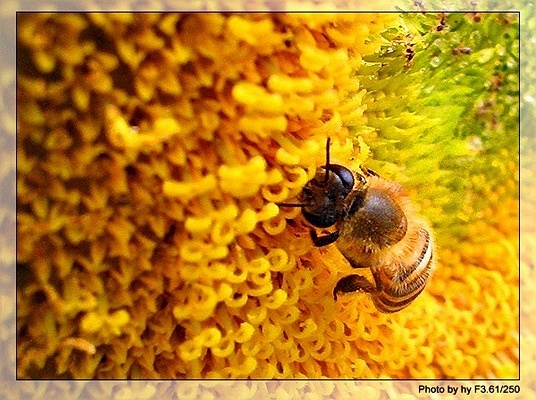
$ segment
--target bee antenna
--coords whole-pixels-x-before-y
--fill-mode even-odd
[[[326,162],[325,167],[326,173],[325,175],[324,186],[327,186],[329,175],[330,155],[330,142],[331,138],[329,137],[327,138],[326,147]]]
[[[306,203],[275,203],[279,206],[288,207],[299,207],[303,208],[304,207],[310,206],[310,204]]]

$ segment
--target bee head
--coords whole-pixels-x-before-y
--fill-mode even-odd
[[[315,177],[305,185],[299,198],[303,207],[302,212],[306,220],[313,225],[320,228],[325,228],[333,225],[345,215],[347,206],[346,199],[354,187],[355,180],[354,175],[348,168],[335,164],[330,164],[319,169]]]
[[[326,144],[326,161],[325,165],[319,168],[314,178],[305,185],[299,197],[300,203],[279,203],[279,205],[293,207],[301,207],[303,216],[310,224],[319,228],[326,228],[333,225],[347,214],[349,203],[356,201],[360,203],[365,196],[366,191],[365,187],[366,181],[365,177],[354,173],[344,166],[330,163],[330,154],[329,154],[330,142],[329,137]],[[354,189],[356,199],[348,203],[348,196]],[[358,185],[360,185],[357,191],[355,191],[356,181],[356,176],[359,180]]]

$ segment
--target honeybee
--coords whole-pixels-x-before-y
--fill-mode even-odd
[[[305,185],[299,197],[299,203],[281,203],[280,206],[301,207],[304,218],[314,227],[310,232],[314,246],[321,247],[336,243],[337,247],[354,269],[369,268],[375,281],[373,283],[360,274],[353,274],[340,279],[333,290],[333,295],[336,301],[339,293],[362,291],[370,294],[377,309],[385,313],[397,312],[409,305],[423,290],[435,266],[434,241],[429,224],[417,214],[410,200],[399,184],[382,178],[372,170],[364,168],[359,172],[351,170],[341,165],[331,164],[329,154],[330,138],[326,146],[326,164],[318,169],[314,178]],[[330,232],[319,235],[315,228],[325,229],[330,227]]]

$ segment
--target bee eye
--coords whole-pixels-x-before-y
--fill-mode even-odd
[[[328,166],[328,170],[334,173],[340,180],[344,188],[349,192],[353,188],[355,180],[354,179],[354,175],[351,170],[343,166],[336,164],[331,164]]]
[[[345,168],[341,170],[340,170],[338,174],[338,175],[341,180],[341,181],[346,188],[349,189],[353,188],[354,184],[354,176],[351,171]]]

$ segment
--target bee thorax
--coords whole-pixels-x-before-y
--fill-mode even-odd
[[[407,229],[407,222],[405,214],[398,204],[385,192],[371,188],[368,191],[360,207],[354,207],[350,208],[349,214],[352,224],[347,224],[351,231],[346,233],[361,241],[372,250],[376,247],[380,249],[394,244],[400,241],[405,236]]]

